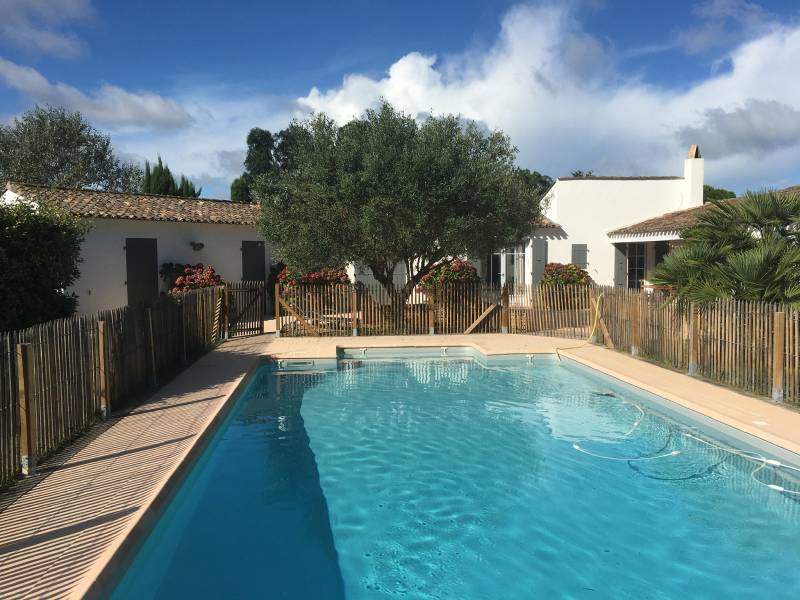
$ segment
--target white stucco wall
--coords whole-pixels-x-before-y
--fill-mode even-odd
[[[166,262],[199,263],[212,266],[224,280],[237,281],[242,278],[241,241],[264,241],[263,237],[254,227],[234,225],[164,222],[109,219],[91,220],[92,230],[88,233],[82,246],[82,261],[79,267],[81,274],[79,280],[68,290],[78,295],[78,313],[89,313],[108,308],[127,305],[125,238],[155,238],[157,242],[158,266]],[[265,259],[267,274],[271,263],[271,250],[269,244],[265,244]],[[205,247],[199,251],[194,251],[189,242],[202,242]],[[164,290],[164,283],[159,279],[160,288]]]
[[[576,179],[558,180],[549,193],[549,205],[545,213],[548,218],[561,226],[561,231],[537,230],[533,235],[548,238],[548,262],[571,263],[573,244],[588,244],[588,272],[595,282],[605,285],[614,285],[614,246],[606,232],[669,212],[702,204],[703,159],[685,160],[684,177],[672,179]],[[530,284],[531,270],[526,264],[526,278]]]
[[[345,269],[347,274],[353,283],[362,283],[369,286],[376,285],[380,285],[375,279],[370,269],[366,266],[349,263]],[[393,280],[396,287],[400,287],[406,284],[406,274],[405,269],[400,263],[394,267]]]

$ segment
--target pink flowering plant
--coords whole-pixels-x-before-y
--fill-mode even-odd
[[[282,287],[293,287],[299,284],[349,284],[350,280],[344,269],[338,268],[326,268],[307,273],[302,273],[289,267],[285,267],[278,275],[277,280]]]
[[[169,294],[173,296],[179,296],[190,290],[195,289],[217,286],[223,283],[222,279],[215,271],[213,267],[204,265],[200,263],[194,265],[174,263],[165,263],[162,267],[160,273],[162,277],[169,285]]]
[[[475,267],[470,261],[458,259],[449,262],[441,264],[433,268],[430,272],[423,276],[420,282],[419,289],[424,292],[432,292],[439,288],[444,284],[468,282],[479,282],[480,278]]]
[[[572,263],[565,264],[559,263],[547,263],[545,267],[541,283],[545,285],[587,285],[592,283],[591,278],[587,271]]]

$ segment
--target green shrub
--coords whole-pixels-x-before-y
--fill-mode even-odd
[[[587,271],[572,263],[565,264],[559,263],[549,263],[545,266],[543,278],[540,282],[544,285],[561,285],[590,284],[592,281]]]
[[[78,265],[80,258],[81,244],[88,229],[85,222],[68,213],[49,205],[23,202],[12,205],[0,205],[0,271],[4,280],[0,288],[0,331],[25,328],[36,323],[72,315],[77,305],[77,297],[66,292],[66,288],[74,282],[79,275]]]
[[[450,283],[471,282],[479,282],[480,280],[476,268],[471,262],[464,260],[457,259],[450,262],[442,264],[433,268],[429,273],[422,277],[419,287],[422,291],[430,291],[435,289],[444,284]]]

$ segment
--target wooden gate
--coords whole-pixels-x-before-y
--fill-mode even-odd
[[[228,321],[228,337],[239,337],[264,333],[264,324],[266,317],[266,310],[268,298],[265,283],[261,281],[229,283],[226,287],[226,301]]]

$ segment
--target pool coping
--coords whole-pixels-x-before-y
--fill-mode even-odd
[[[312,359],[335,363],[348,349],[401,349],[407,352],[420,349],[430,353],[432,348],[466,348],[487,358],[522,356],[554,355],[558,348],[562,356],[597,372],[654,395],[663,400],[800,456],[800,412],[756,398],[616,352],[571,339],[509,334],[476,334],[478,335],[394,336],[367,338],[276,338],[270,334],[249,339],[248,367],[225,385],[227,392],[208,412],[185,447],[168,457],[172,462],[146,496],[142,496],[139,507],[114,534],[113,541],[104,540],[107,545],[94,559],[90,567],[75,574],[75,581],[61,597],[98,597],[108,595],[121,574],[131,552],[148,533],[163,508],[180,485],[193,462],[203,451],[256,370],[266,359],[292,361]],[[790,424],[791,436],[785,436],[737,417],[734,411],[723,409],[740,404],[742,414]],[[38,597],[51,590],[32,587],[25,595],[7,597]],[[236,354],[237,343],[243,346],[240,339],[222,345],[215,353],[228,350]],[[181,376],[192,377],[192,370],[208,368],[196,363]],[[655,373],[661,384],[652,384],[644,380]],[[678,390],[670,390],[668,386],[677,381]],[[162,394],[169,401],[169,389]],[[4,514],[0,509],[0,524]]]
[[[99,557],[92,570],[86,574],[83,589],[77,589],[72,596],[84,599],[105,598],[110,596],[138,546],[148,535],[159,518],[161,513],[190,472],[193,465],[210,443],[219,425],[223,422],[257,370],[264,362],[264,358],[254,363],[234,384],[233,390],[211,413],[198,431],[195,441],[177,457],[175,464],[164,477],[160,486],[155,489],[151,498],[145,502],[134,516],[128,530]]]
[[[9,499],[0,511],[0,533],[7,524],[9,534],[0,538],[0,598],[79,598],[108,596],[131,550],[148,530],[187,472],[187,467],[201,453],[257,368],[263,362],[266,348],[273,336],[264,335],[232,340],[217,346],[143,403],[100,424],[76,442],[74,453],[69,446],[62,461],[57,455],[42,464],[44,473],[3,491]]]

